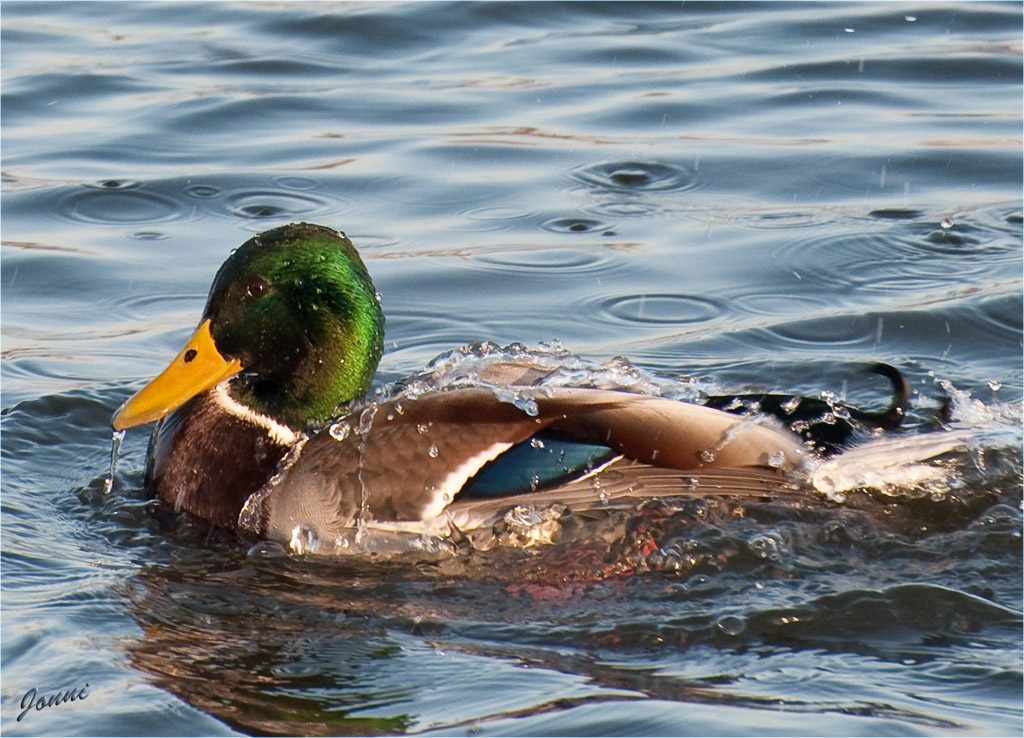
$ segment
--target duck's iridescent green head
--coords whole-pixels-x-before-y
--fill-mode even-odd
[[[226,390],[234,400],[295,430],[326,422],[344,405],[367,390],[381,355],[384,319],[372,281],[355,248],[344,235],[325,227],[303,223],[280,227],[253,237],[234,252],[216,274],[199,328],[168,369],[127,402],[114,417],[114,428],[125,428],[157,419],[193,396],[232,376]]]

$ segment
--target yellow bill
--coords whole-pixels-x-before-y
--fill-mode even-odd
[[[217,349],[210,332],[210,319],[202,322],[181,351],[164,371],[121,406],[112,419],[114,430],[121,430],[157,420],[178,407],[197,394],[242,371],[242,364],[238,359],[226,360]]]

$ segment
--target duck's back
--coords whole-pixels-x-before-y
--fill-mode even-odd
[[[646,466],[677,471],[758,468],[785,467],[797,464],[804,451],[798,439],[787,431],[755,425],[720,411],[680,402],[613,391],[562,388],[536,393],[536,415],[530,415],[486,389],[459,389],[369,407],[308,440],[295,464],[254,504],[259,508],[255,532],[287,542],[298,525],[329,541],[358,522],[443,524],[442,514],[472,477],[505,451],[543,431],[555,431],[585,442],[604,444],[621,456]],[[494,507],[515,504],[507,498],[487,501]],[[678,472],[670,477],[681,486]],[[522,499],[540,499],[527,493]]]

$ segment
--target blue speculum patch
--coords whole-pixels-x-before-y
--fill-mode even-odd
[[[617,452],[605,445],[583,442],[560,433],[548,431],[538,434],[516,445],[483,467],[463,488],[460,495],[478,498],[491,498],[515,495],[552,487],[576,479],[616,456]]]

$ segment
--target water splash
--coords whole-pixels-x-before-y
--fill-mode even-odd
[[[558,388],[587,388],[616,390],[685,401],[698,401],[703,391],[710,390],[710,383],[685,376],[662,376],[636,366],[623,357],[615,357],[604,363],[586,361],[566,351],[559,342],[543,343],[533,350],[517,342],[504,347],[491,342],[480,342],[466,345],[435,357],[422,372],[404,380],[381,387],[376,394],[382,400],[408,397],[413,399],[429,392],[468,387],[490,389],[501,400],[515,405],[529,414],[534,413],[535,398]],[[487,369],[497,364],[514,364],[529,365],[535,372],[526,384],[506,384],[491,380]]]
[[[496,538],[501,544],[520,548],[531,547],[538,544],[551,543],[562,529],[562,519],[568,515],[568,509],[562,505],[554,504],[546,507],[538,508],[533,505],[518,505],[508,510],[499,522],[495,524]]]
[[[771,418],[755,414],[741,416],[724,431],[714,446],[701,451],[699,455],[702,461],[708,464],[714,463],[719,453],[740,436],[750,430],[758,427],[769,426],[779,427],[779,422]],[[794,470],[802,468],[810,454],[801,453],[798,449],[795,455],[787,455],[784,451],[780,450],[769,456],[763,454],[761,464],[777,469],[789,468]],[[753,403],[756,412],[757,403]],[[798,424],[793,424],[794,429]]]
[[[263,533],[263,502],[293,465],[298,461],[305,446],[309,439],[308,435],[302,434],[280,461],[274,474],[262,487],[248,497],[241,509],[238,518],[238,528],[260,535]]]
[[[950,420],[958,425],[977,427],[999,425],[1007,425],[1020,426],[1022,417],[1022,406],[1015,403],[995,402],[989,405],[971,395],[970,391],[957,389],[950,380],[936,378],[936,383],[950,400]],[[987,383],[994,394],[1002,387],[1002,383],[990,379]]]
[[[845,501],[846,493],[859,489],[873,489],[894,497],[942,496],[948,490],[956,467],[943,457],[954,452],[967,450],[974,436],[967,431],[879,438],[845,452],[817,465],[809,475],[813,487],[837,503]]]
[[[370,527],[361,529],[355,528],[346,529],[338,533],[332,541],[320,541],[317,553],[335,556],[359,556],[374,555],[380,557],[401,557],[406,554],[417,553],[415,561],[422,562],[428,560],[423,555],[433,555],[448,557],[456,553],[458,549],[449,541],[430,534],[383,530]]]
[[[365,478],[366,454],[370,432],[375,417],[379,409],[377,402],[372,402],[360,412],[358,425],[356,432],[359,439],[359,458],[357,475],[360,491],[360,505],[356,521],[356,541],[358,542],[365,533],[368,520],[372,517],[369,503],[370,491]]]
[[[973,464],[980,468],[986,461],[980,450],[993,447],[993,442],[980,440],[979,433],[992,434],[993,426],[1020,425],[1020,408],[997,402],[988,406],[946,382],[935,380],[950,399],[955,430],[971,425],[965,436],[947,431],[906,433],[900,435],[868,434],[864,443],[826,460],[809,450],[801,454],[775,454],[762,459],[765,465],[795,473],[794,484],[809,484],[833,502],[844,502],[849,492],[867,488],[895,498],[946,498],[972,460],[961,452],[975,453]],[[377,399],[399,399],[431,392],[467,387],[490,390],[500,400],[514,405],[527,414],[536,414],[537,400],[561,388],[608,389],[693,402],[723,389],[708,380],[657,375],[617,356],[604,363],[587,362],[564,350],[560,344],[547,344],[531,349],[517,343],[505,346],[484,342],[467,345],[437,356],[418,376],[378,389]],[[779,422],[754,414],[738,417],[717,442],[700,454],[705,463],[712,463],[726,445],[751,428]],[[818,396],[831,410],[815,422],[833,423],[850,419],[843,392],[822,391]],[[514,385],[500,382],[510,375],[494,364],[523,365],[525,372]],[[595,473],[592,477],[594,499],[600,500],[607,494]],[[802,398],[794,397],[784,408],[795,412]],[[696,492],[700,482],[694,481],[689,491]],[[430,430],[424,425],[417,430],[424,435]],[[1006,447],[1005,438],[995,446]],[[756,413],[756,403],[747,409]]]

